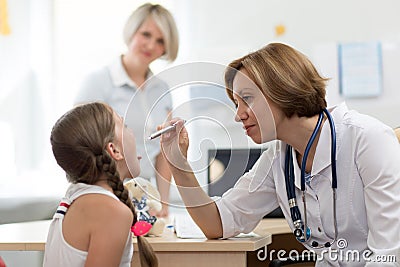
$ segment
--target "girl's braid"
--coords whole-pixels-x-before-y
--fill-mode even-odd
[[[116,162],[109,154],[105,149],[102,154],[96,157],[96,164],[99,169],[107,175],[107,182],[113,190],[114,193],[120,200],[122,202],[130,208],[134,216],[133,225],[136,221],[136,214],[134,206],[129,196],[129,192],[124,186],[116,167]]]

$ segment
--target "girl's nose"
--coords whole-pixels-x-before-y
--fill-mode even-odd
[[[247,115],[246,109],[243,105],[239,104],[236,110],[235,116],[235,120],[236,122],[240,122],[244,120],[248,117],[248,113]]]

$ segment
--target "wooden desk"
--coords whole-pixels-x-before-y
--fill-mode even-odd
[[[174,233],[160,237],[151,237],[147,239],[151,244],[159,259],[160,267],[167,266],[172,266],[176,267],[185,266],[204,266],[208,267],[217,266],[247,266],[247,256],[248,252],[255,251],[268,245],[271,243],[271,234],[267,232],[267,227],[261,227],[258,229],[259,237],[241,238],[233,238],[225,240],[189,239],[178,239]],[[31,222],[8,224],[0,225],[0,250],[19,251],[44,251],[50,221],[39,221],[35,222]],[[135,254],[133,258],[133,263],[138,265],[139,259],[137,252],[137,247],[136,240],[134,240]]]
[[[306,250],[304,246],[297,241],[292,232],[285,219],[263,219],[253,232],[263,236],[266,232],[272,234],[272,243],[268,245],[268,247],[260,251],[252,252],[248,252],[248,266],[255,267],[261,266],[265,267],[269,265],[271,259],[277,258],[277,252],[282,250],[288,253],[295,250],[300,254],[304,250]],[[298,267],[307,267],[314,266],[316,263],[299,263],[295,265]],[[258,256],[262,257],[266,257],[261,260]]]
[[[253,232],[257,234],[262,236],[268,234],[276,235],[279,234],[285,234],[292,233],[291,229],[290,228],[285,219],[281,218],[271,218],[269,219],[263,219],[258,225]]]
[[[44,221],[40,221],[6,224],[0,225],[0,251],[44,251],[46,242],[48,229],[51,221],[49,219]]]

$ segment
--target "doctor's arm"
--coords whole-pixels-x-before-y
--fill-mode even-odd
[[[187,159],[187,152],[189,144],[188,134],[183,125],[183,121],[179,119],[175,132],[170,132],[161,136],[161,150],[168,164],[175,181],[178,187],[178,190],[190,215],[208,239],[222,237],[223,233],[221,218],[217,207],[215,203],[204,191],[199,184]],[[164,127],[159,127],[158,130],[162,128]]]
[[[400,257],[400,174],[400,151],[398,142],[391,129],[383,130],[379,129],[371,129],[365,134],[361,136],[358,149],[356,163],[364,184],[364,193],[368,225],[369,229],[367,242],[368,248],[373,254],[371,255],[373,260],[367,264],[367,266],[377,264],[374,260],[385,257],[395,257],[399,263]],[[393,266],[393,262],[388,262],[389,266]],[[384,266],[382,261],[380,266]],[[400,266],[398,262],[396,266]]]

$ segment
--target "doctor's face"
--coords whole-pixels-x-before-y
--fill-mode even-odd
[[[274,107],[270,105],[266,98],[254,82],[249,78],[248,73],[244,68],[237,72],[233,81],[233,96],[237,111],[234,119],[238,122],[242,122],[244,131],[255,143],[260,144],[276,139],[276,133],[274,117],[272,111]]]

